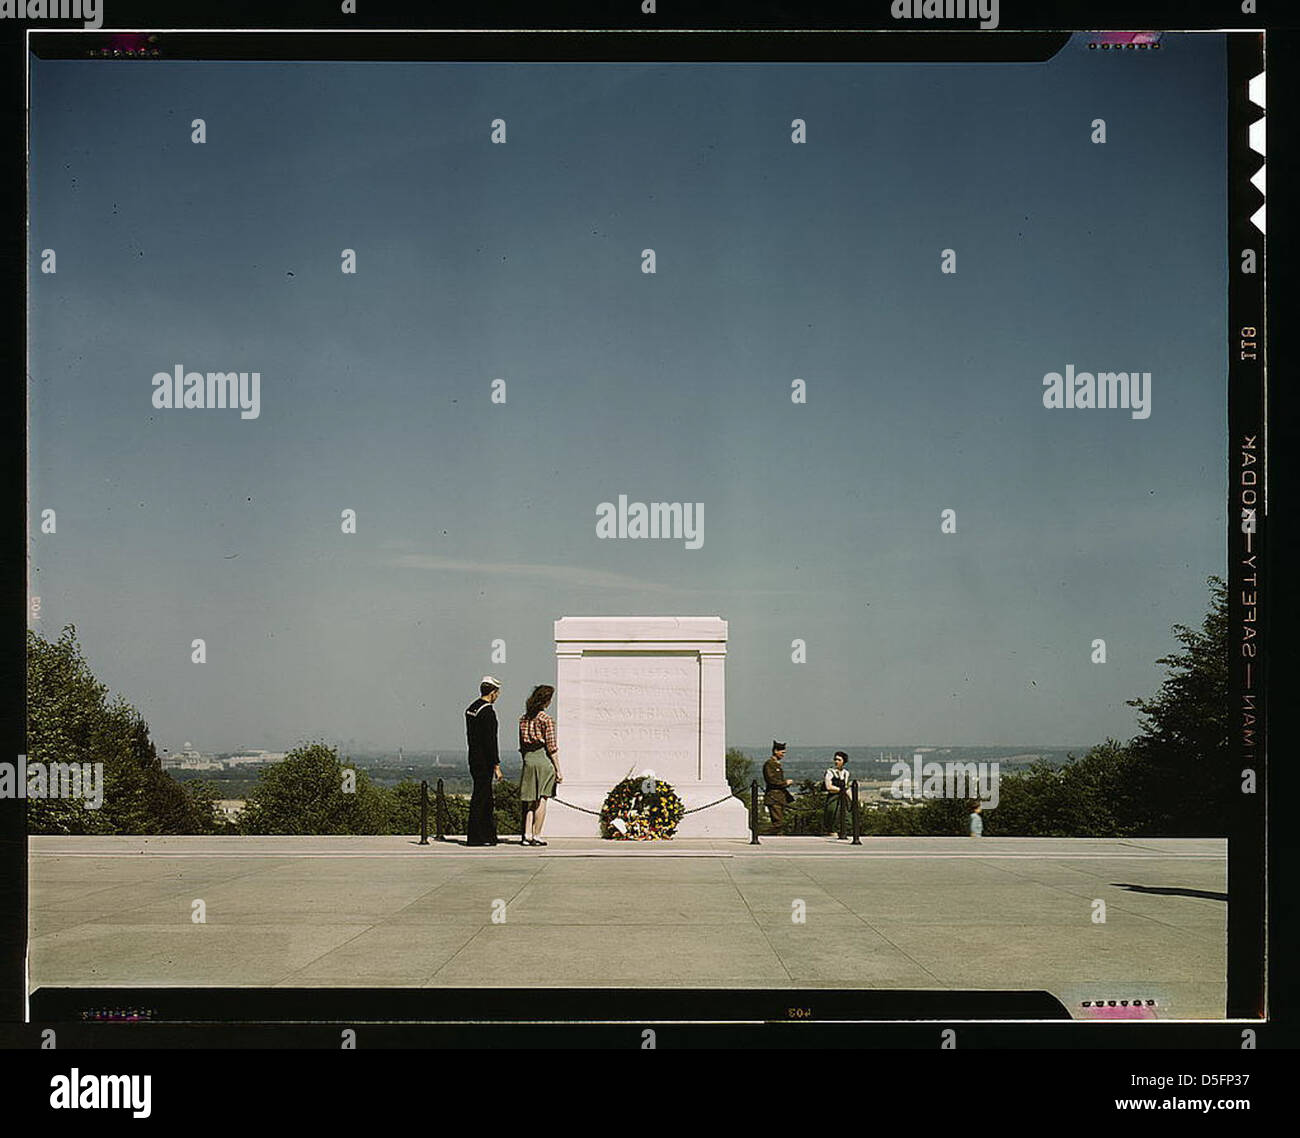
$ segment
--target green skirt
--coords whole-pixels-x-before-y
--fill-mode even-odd
[[[556,774],[554,766],[544,748],[524,755],[520,789],[520,800],[525,803],[555,796]]]

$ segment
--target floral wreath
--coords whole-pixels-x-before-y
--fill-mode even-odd
[[[616,840],[671,840],[685,812],[683,803],[671,785],[647,772],[645,776],[624,778],[607,795],[600,813],[601,837]]]

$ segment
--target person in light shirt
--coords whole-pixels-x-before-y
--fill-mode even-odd
[[[833,765],[825,770],[824,785],[827,792],[826,804],[824,810],[823,827],[828,833],[838,828],[841,806],[849,792],[850,777],[847,767],[847,753],[838,750],[833,757]]]
[[[974,837],[982,837],[983,833],[982,804],[979,800],[976,800],[973,805],[971,813],[969,817],[969,836]]]

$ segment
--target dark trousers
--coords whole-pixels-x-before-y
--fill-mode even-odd
[[[847,804],[844,797],[847,792],[843,790],[835,794],[828,793],[824,809],[823,828],[828,832],[838,832],[840,821],[840,813],[841,809],[847,810]]]
[[[774,832],[782,832],[784,823],[784,811],[787,800],[786,792],[781,790],[775,794],[769,794],[765,796],[765,803],[769,811]]]
[[[492,768],[482,769],[472,768],[473,790],[470,802],[467,829],[467,840],[469,845],[483,845],[496,843],[498,839],[495,825],[493,788],[494,772]]]

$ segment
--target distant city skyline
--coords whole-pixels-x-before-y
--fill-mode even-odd
[[[582,615],[716,615],[728,620],[727,735],[855,742],[917,734],[947,746],[1132,737],[1139,719],[1125,701],[1157,693],[1176,623],[1199,627],[1226,561],[1226,143],[1223,36],[1167,34],[1159,52],[1091,53],[1079,36],[1045,64],[440,64],[31,60],[30,579],[44,636],[74,623],[93,673],[142,712],[160,746],[287,749],[312,738],[356,738],[393,751],[455,740],[482,673],[500,676],[503,748],[532,685],[555,682],[552,621]],[[1044,377],[1068,371],[1150,373],[1148,414],[1044,404]],[[258,374],[257,412],[160,406],[153,377],[175,371]],[[694,509],[675,538],[638,540],[619,498]]]

